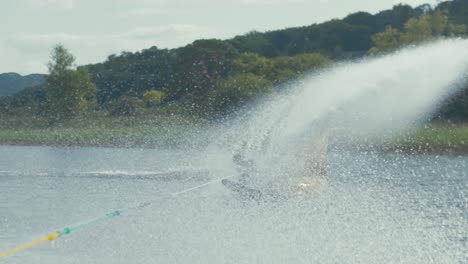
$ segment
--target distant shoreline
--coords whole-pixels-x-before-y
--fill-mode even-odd
[[[206,128],[189,129],[183,126],[167,129],[157,126],[152,127],[139,127],[75,128],[51,128],[37,129],[29,128],[7,129],[0,129],[0,145],[11,146],[39,146],[62,147],[94,147],[117,148],[173,148],[202,145],[206,143],[197,132],[193,135],[193,131],[204,132]],[[436,154],[459,155],[468,155],[468,125],[443,126],[437,125],[432,127],[419,129],[404,137],[390,140],[383,139],[381,143],[363,142],[348,143],[344,142],[333,144],[339,149],[345,149],[361,151],[370,151],[412,154]]]
[[[184,144],[165,143],[147,144],[116,143],[115,144],[109,143],[94,143],[90,142],[77,144],[75,143],[53,142],[46,143],[38,142],[5,142],[0,139],[0,146],[37,147],[55,147],[74,148],[72,147],[81,148],[113,148],[132,149],[134,148],[139,149],[162,148],[166,148],[166,149],[182,147],[188,145]],[[343,149],[350,150],[355,150],[361,152],[370,152],[368,151],[387,153],[416,154],[429,154],[452,155],[459,155],[468,156],[468,146],[452,147],[446,147],[436,146],[438,147],[409,145],[403,146],[373,146],[371,147],[362,145],[360,146],[348,146]]]
[[[102,133],[93,137],[93,131],[84,129],[64,129],[61,134],[59,129],[54,129],[52,133],[51,130],[20,130],[18,134],[14,131],[0,130],[0,145],[11,146],[39,146],[62,147],[95,147],[118,148],[173,148],[179,146],[191,144],[189,135],[157,135],[151,136],[152,131],[139,132],[134,134],[128,133],[124,133],[120,130],[115,130],[116,134],[112,134],[113,130],[109,129],[103,130]]]
[[[371,146],[365,145],[350,145],[344,148],[347,149],[353,149],[362,152],[370,152],[393,153],[397,153],[413,155],[414,154],[429,154],[452,155],[457,155],[468,156],[468,145],[454,146],[432,146],[414,145],[408,144],[406,145],[375,145]]]

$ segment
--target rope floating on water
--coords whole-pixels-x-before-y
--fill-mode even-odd
[[[43,243],[49,241],[51,241],[55,239],[60,236],[58,232],[54,233],[52,233],[48,235],[36,240],[17,247],[4,252],[0,253],[0,257],[5,257],[7,256],[15,253]]]
[[[0,252],[0,258],[8,256],[16,253],[36,246],[46,242],[55,240],[65,235],[71,234],[71,233],[88,226],[94,224],[108,220],[122,215],[123,213],[133,209],[141,209],[147,207],[157,201],[159,201],[162,199],[156,199],[154,200],[142,202],[135,206],[123,209],[117,210],[99,217],[95,218],[74,226],[68,227],[56,232],[52,233],[33,241],[19,246],[4,252]],[[235,176],[230,176],[221,179],[217,179],[197,186],[170,194],[170,197],[175,197],[181,194],[187,193],[196,190]]]
[[[78,225],[70,227],[67,227],[61,230],[54,233],[51,233],[41,238],[36,240],[17,247],[4,252],[0,252],[0,257],[5,257],[11,255],[15,253],[38,245],[50,241],[52,241],[60,237],[71,233],[88,225],[99,222],[104,221],[109,219],[120,215],[120,211],[115,211],[104,216],[99,217]]]

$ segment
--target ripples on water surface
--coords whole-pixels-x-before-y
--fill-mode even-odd
[[[1,263],[463,263],[468,260],[466,255],[468,222],[467,202],[468,186],[468,158],[450,156],[331,152],[329,156],[330,164],[330,186],[319,195],[278,202],[258,203],[242,200],[234,196],[220,184],[214,184],[121,216],[112,220],[93,225],[57,240],[3,259]],[[70,225],[85,221],[117,209],[130,206],[204,183],[209,180],[225,176],[232,172],[219,170],[216,165],[203,162],[203,158],[180,151],[77,148],[15,147],[0,147],[0,229],[1,251]]]

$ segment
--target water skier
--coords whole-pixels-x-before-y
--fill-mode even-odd
[[[301,154],[307,157],[302,171],[300,174],[302,175],[298,183],[288,187],[290,193],[282,194],[274,193],[270,191],[266,193],[248,186],[253,174],[257,173],[254,161],[246,158],[239,154],[235,154],[233,157],[233,161],[240,176],[239,182],[235,182],[228,180],[223,180],[222,183],[230,189],[238,193],[243,197],[255,200],[259,200],[268,196],[270,196],[276,199],[280,197],[315,192],[328,183],[326,163],[326,158],[328,147],[329,133],[322,133],[322,135],[319,139],[310,143],[308,148],[305,148]]]

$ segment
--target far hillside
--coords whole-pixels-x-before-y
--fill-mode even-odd
[[[19,74],[15,73],[4,73],[0,75],[0,96],[11,96],[22,90],[26,88],[35,86],[43,84],[45,80],[46,75],[42,74],[34,74],[23,76]]]

